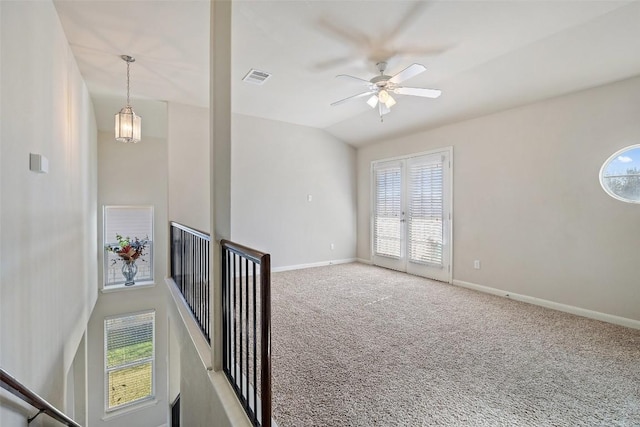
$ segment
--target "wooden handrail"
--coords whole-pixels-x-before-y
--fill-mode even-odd
[[[262,259],[266,256],[268,256],[268,254],[259,251],[237,243],[224,239],[220,241],[221,246],[241,256],[250,260],[255,263],[260,264]]]
[[[39,410],[38,414],[28,420],[29,423],[41,413],[45,413],[54,419],[68,426],[75,427],[80,427],[82,426],[72,419],[18,381],[1,367],[0,369],[0,386],[29,404]]]

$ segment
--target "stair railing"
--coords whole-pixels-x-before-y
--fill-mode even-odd
[[[271,322],[270,255],[227,240],[220,241],[222,252],[221,268],[222,274],[222,307],[223,369],[230,383],[254,426],[271,427]]]
[[[82,426],[62,412],[17,380],[6,371],[0,367],[0,386],[37,409],[39,412],[35,415],[27,420],[29,425],[36,417],[43,413],[44,413],[54,419],[70,427],[80,427]]]
[[[210,276],[209,255],[210,235],[175,222],[170,222],[170,246],[171,255],[170,268],[171,276],[178,287],[206,339],[210,344],[210,310],[209,306],[210,294]]]

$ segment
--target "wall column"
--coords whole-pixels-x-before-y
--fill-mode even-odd
[[[222,352],[221,273],[220,239],[230,238],[231,225],[230,220],[231,130],[231,22],[232,0],[211,0],[210,84],[211,138],[211,166],[210,170],[211,186],[211,229],[213,233],[211,256],[213,292],[211,296],[212,366],[214,371],[222,370]]]

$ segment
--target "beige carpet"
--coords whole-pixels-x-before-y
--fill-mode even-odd
[[[337,426],[640,426],[640,331],[613,325],[362,264],[348,264],[272,274],[272,334],[274,417],[280,427]]]

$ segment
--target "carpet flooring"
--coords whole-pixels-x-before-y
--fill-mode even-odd
[[[338,426],[640,426],[640,330],[626,328],[380,268],[354,263],[272,274],[272,349],[273,415],[279,427]]]

